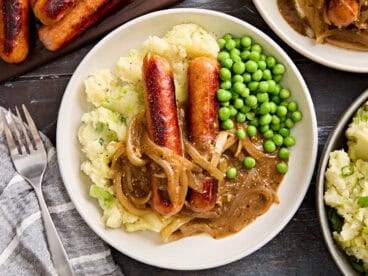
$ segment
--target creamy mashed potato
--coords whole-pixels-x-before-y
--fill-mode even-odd
[[[345,250],[347,254],[363,261],[365,269],[368,270],[368,141],[368,102],[360,108],[346,131],[346,135],[348,139],[348,153],[343,150],[338,150],[330,153],[329,166],[326,172],[326,190],[324,196],[325,203],[329,206],[334,208],[343,219],[342,227],[340,232],[333,232],[333,237],[341,247]]]
[[[109,164],[114,153],[116,143],[125,141],[127,125],[133,116],[145,109],[143,94],[142,69],[143,58],[148,51],[165,57],[170,63],[173,69],[176,93],[178,102],[184,102],[187,97],[187,70],[189,61],[193,58],[200,56],[216,57],[219,50],[215,37],[196,24],[182,24],[174,26],[164,37],[151,36],[145,41],[140,49],[131,49],[127,55],[120,58],[117,62],[114,70],[102,69],[89,75],[85,82],[85,94],[87,101],[93,105],[91,111],[83,115],[78,137],[86,158],[80,168],[91,180],[93,184],[90,189],[90,195],[98,200],[103,212],[102,219],[106,226],[116,228],[123,226],[128,231],[149,230],[158,232],[171,220],[160,217],[155,212],[139,217],[125,211],[113,194],[111,182],[109,178]]]

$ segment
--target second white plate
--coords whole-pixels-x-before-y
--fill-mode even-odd
[[[297,33],[283,18],[278,9],[277,0],[271,0],[267,1],[263,0],[253,0],[254,3],[257,9],[265,21],[280,38],[291,47],[304,56],[316,62],[329,67],[345,71],[360,73],[368,73],[368,52],[361,52],[340,48],[327,44],[317,44],[314,40]]]

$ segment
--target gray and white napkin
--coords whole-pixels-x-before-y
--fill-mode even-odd
[[[56,271],[53,266],[47,244],[39,206],[36,196],[31,186],[20,177],[14,170],[3,133],[3,127],[0,121],[0,275],[55,275]],[[109,247],[89,228],[79,215],[67,194],[61,179],[58,168],[55,149],[47,138],[43,136],[45,146],[48,153],[48,165],[43,182],[43,193],[51,215],[67,253],[76,275],[123,275],[120,269],[113,261]]]

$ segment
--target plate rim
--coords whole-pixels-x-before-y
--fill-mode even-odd
[[[340,64],[329,61],[318,55],[313,54],[313,51],[309,51],[304,48],[294,41],[288,38],[287,34],[280,29],[276,23],[271,21],[266,15],[264,10],[263,5],[267,5],[268,1],[278,1],[276,0],[270,0],[266,1],[262,0],[252,0],[257,10],[263,19],[267,24],[276,34],[284,42],[300,54],[309,59],[317,63],[325,66],[330,68],[342,71],[354,73],[368,73],[368,66],[365,68],[363,68]],[[352,52],[352,50],[347,50],[348,52]],[[332,45],[328,46],[336,47]],[[290,27],[291,30],[295,31]],[[368,57],[368,51],[367,54]]]
[[[67,99],[74,92],[71,87],[75,79],[75,74],[91,55],[93,55],[97,48],[108,39],[116,34],[122,29],[144,20],[164,14],[190,13],[205,14],[215,16],[219,16],[239,24],[259,34],[268,43],[278,51],[289,64],[296,76],[304,92],[307,103],[307,107],[310,111],[311,117],[311,127],[313,131],[312,138],[312,155],[309,175],[306,179],[308,182],[301,191],[298,199],[292,209],[279,224],[277,228],[266,236],[263,241],[253,248],[250,253],[245,250],[238,254],[235,254],[221,261],[198,263],[197,265],[189,267],[170,264],[155,263],[152,259],[148,260],[139,256],[132,256],[129,252],[117,247],[110,238],[103,233],[99,228],[94,226],[89,220],[84,217],[84,211],[76,204],[74,204],[79,214],[87,225],[103,240],[110,246],[114,248],[118,251],[136,260],[146,264],[161,268],[187,271],[188,270],[200,270],[218,267],[223,265],[228,264],[254,253],[277,236],[286,226],[292,219],[302,203],[310,186],[317,159],[318,143],[318,132],[316,116],[313,102],[308,88],[300,72],[292,60],[284,50],[269,36],[259,29],[243,20],[221,12],[197,8],[173,8],[175,9],[163,10],[149,13],[145,15],[136,18],[118,27],[109,33],[104,37],[90,50],[77,67],[67,85],[60,105],[57,123],[56,140],[57,148],[61,148],[61,136],[62,128],[58,127],[63,124],[64,119],[61,111],[64,110],[67,103]],[[77,201],[66,182],[67,177],[65,174],[64,164],[61,160],[64,153],[57,151],[58,162],[62,179],[69,196],[73,203]]]

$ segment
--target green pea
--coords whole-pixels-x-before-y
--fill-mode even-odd
[[[273,80],[274,78],[274,81],[278,83],[282,80],[283,76],[284,75],[274,75]]]
[[[249,88],[245,87],[245,89],[240,92],[240,96],[244,98],[248,97],[250,95],[250,91]]]
[[[269,69],[265,69],[263,72],[263,79],[269,81],[267,80],[272,80],[272,74],[270,70]]]
[[[236,47],[239,48],[241,44],[240,39],[241,38],[234,38],[235,44],[236,42]]]
[[[274,115],[272,115],[272,124],[279,125],[281,122],[280,118],[278,116]]]
[[[230,106],[230,102],[228,101],[224,102],[221,102],[220,105],[224,107],[229,107]]]
[[[233,63],[238,62],[242,62],[241,57],[239,55],[232,53],[230,54],[230,58],[235,62]]]
[[[288,106],[288,102],[287,101],[283,101],[278,105],[286,107]],[[280,96],[280,98],[281,98],[281,97]]]
[[[235,100],[234,103],[234,107],[238,109],[242,108],[244,106],[244,102],[243,99],[239,98]]]
[[[288,165],[284,162],[279,162],[276,167],[278,172],[282,174],[283,174],[287,173],[288,169]]]
[[[236,135],[239,140],[244,140],[245,138],[246,133],[245,132],[243,128],[241,128],[236,131]]]
[[[279,117],[286,116],[287,112],[287,108],[284,106],[278,106],[277,109],[277,114]]]
[[[262,54],[260,56],[260,61],[266,61],[266,55]]]
[[[231,50],[235,48],[236,46],[236,42],[232,39],[230,39],[226,41],[225,48],[230,51]]]
[[[287,118],[284,123],[286,127],[290,129],[294,127],[295,124],[294,123],[292,119],[288,118]]]
[[[244,73],[243,76],[244,82],[247,83],[251,81],[252,79],[252,78],[251,74],[247,73]]]
[[[234,122],[230,119],[228,119],[224,121],[221,124],[221,128],[225,130],[229,130],[234,128]]]
[[[275,103],[276,102],[271,101],[270,103],[269,101],[270,109],[270,113],[274,114],[275,112],[276,114],[277,106]]]
[[[278,131],[281,127],[281,125],[279,124],[275,124],[271,123],[271,129],[274,131]]]
[[[243,161],[243,164],[246,168],[250,169],[255,167],[256,165],[256,160],[253,158],[249,156],[247,157],[245,157]]]
[[[242,62],[235,62],[232,68],[233,72],[236,74],[240,74],[244,73],[244,72],[246,68],[245,64]]]
[[[285,122],[285,121],[287,117],[285,116],[280,116],[282,117],[278,117],[280,118],[280,122],[282,123]]]
[[[265,61],[260,60],[258,63],[258,68],[263,71],[265,70],[267,66]]]
[[[221,102],[225,102],[230,100],[232,96],[231,92],[223,89],[219,89],[217,92],[217,99]]]
[[[245,114],[249,112],[251,109],[249,106],[245,105],[240,109],[241,112]]]
[[[269,97],[267,93],[257,93],[257,100],[260,104],[261,103],[269,101]]]
[[[226,177],[230,179],[234,179],[237,175],[237,169],[234,167],[227,169],[226,173]]]
[[[271,101],[275,103],[275,104],[279,104],[281,101],[279,97],[277,96],[273,96],[271,99]]]
[[[259,53],[260,54],[261,54],[263,50],[261,45],[257,44],[253,44],[251,48],[251,51],[254,51]]]
[[[279,94],[279,97],[282,99],[286,99],[290,97],[291,94],[289,90],[284,88],[282,89],[281,90]]]
[[[251,120],[255,119],[255,113],[253,112],[249,112],[246,114],[246,118],[249,120]]]
[[[280,64],[276,64],[273,68],[272,70],[273,74],[278,75],[280,75],[284,73],[285,72],[285,68],[284,65]]]
[[[269,68],[273,68],[276,64],[276,59],[274,57],[270,56],[266,58],[267,67]]]
[[[290,155],[290,152],[288,148],[283,147],[281,148],[280,149],[279,154],[279,158],[282,159],[288,159]]]
[[[275,151],[276,150],[276,146],[274,142],[270,140],[268,140],[264,142],[263,147],[266,152],[271,153]]]
[[[229,106],[230,112],[230,116],[234,116],[238,113],[237,109],[233,106]]]
[[[261,81],[259,85],[259,91],[263,93],[267,93],[269,90],[269,86],[268,82],[264,81]]]
[[[285,138],[289,136],[290,134],[290,130],[287,128],[282,128],[279,130],[279,134],[283,137]]]
[[[227,59],[223,59],[221,62],[221,66],[228,69],[231,69],[233,65],[234,61],[230,58],[225,58]]]
[[[291,147],[295,145],[296,143],[295,137],[291,136],[288,136],[284,138],[284,145],[287,147]]]
[[[276,82],[273,80],[267,80],[267,81],[269,87],[268,91],[273,94],[275,92],[276,86]]]
[[[255,51],[251,51],[249,57],[249,59],[253,61],[258,62],[260,58],[260,53],[259,53]]]
[[[291,112],[294,112],[298,110],[298,104],[294,101],[290,101],[292,102],[289,102],[288,106],[288,110]]]
[[[240,55],[240,53],[241,53],[239,49],[235,48],[230,51],[230,56],[233,55]]]
[[[244,80],[242,75],[236,74],[238,75],[233,76],[232,81],[232,82],[236,83],[237,82],[243,83]]]
[[[240,41],[242,46],[245,48],[250,48],[252,43],[252,41],[251,37],[247,36],[243,36]]]
[[[251,95],[247,97],[246,97],[245,101],[246,105],[252,107],[257,105],[257,100],[256,96],[252,95]]]
[[[240,112],[239,111],[236,115],[236,121],[240,123],[242,123],[246,121],[246,115],[244,113]]]
[[[271,139],[274,135],[273,131],[270,129],[269,129],[263,133],[263,137],[267,139]]]
[[[299,111],[295,111],[291,114],[291,118],[294,122],[298,122],[301,121],[302,117],[302,113]]]
[[[221,38],[220,37],[217,41],[219,48],[222,49],[224,48],[226,43],[225,39]]]
[[[257,90],[259,86],[259,82],[257,81],[252,81],[248,83],[248,87],[250,90],[251,91],[255,91]]]
[[[253,126],[258,127],[259,126],[259,122],[257,118],[254,119],[249,121],[249,124]]]
[[[230,58],[230,54],[226,51],[223,51],[219,52],[219,53],[217,57],[218,60],[221,61],[226,60],[224,59]]]
[[[224,38],[226,42],[227,41],[231,39],[232,39],[232,35],[229,33],[228,33],[224,35],[223,38],[223,40]]]
[[[260,106],[259,110],[259,114],[264,115],[269,113],[270,111],[270,102],[263,102]]]
[[[284,140],[282,136],[279,134],[275,134],[272,138],[272,140],[275,144],[277,146],[282,146],[283,144],[283,140]]]
[[[257,130],[256,126],[252,125],[248,125],[247,128],[247,132],[248,136],[252,137],[256,135],[257,134]]]
[[[232,89],[235,93],[240,94],[246,89],[247,89],[244,83],[242,82],[235,82],[232,88]]]
[[[230,99],[235,100],[239,98],[239,94],[235,93],[232,93],[232,98]]]
[[[258,68],[258,64],[254,61],[252,60],[248,60],[246,63],[246,68],[247,72],[252,73],[256,72]]]
[[[263,72],[262,71],[258,69],[259,70],[257,70],[253,73],[252,78],[254,81],[258,81],[257,82],[261,80],[263,76]]]
[[[219,119],[222,121],[224,121],[230,118],[230,109],[227,107],[223,107],[219,108],[219,113],[218,111]]]
[[[272,120],[272,116],[269,114],[264,114],[266,115],[262,115],[259,119],[260,126],[261,125],[268,125],[270,124]]]
[[[275,82],[276,83],[275,90],[273,94],[275,95],[279,95],[280,92],[282,88],[281,85]]]
[[[269,126],[270,125],[263,125],[259,126],[259,131],[262,133],[264,133],[270,129]]]
[[[220,85],[220,88],[223,89],[227,90],[231,89],[232,85],[231,81],[229,80],[225,81],[222,81]]]
[[[220,71],[219,75],[220,75],[221,80],[227,81],[225,80],[231,80],[231,71],[227,68],[221,68]]]
[[[240,56],[243,61],[247,61],[249,59],[250,51],[246,50],[245,50],[241,52]]]

